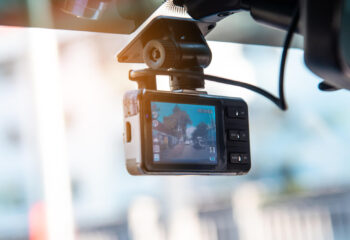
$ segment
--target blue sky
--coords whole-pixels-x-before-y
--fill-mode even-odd
[[[184,104],[169,103],[161,102],[152,102],[152,109],[155,104],[159,110],[160,108],[158,119],[159,121],[163,122],[163,118],[172,114],[174,108],[177,104],[181,110],[186,111],[189,115],[193,126],[197,126],[199,123],[203,122],[207,124],[210,124],[213,118],[215,123],[215,106],[200,105]],[[211,110],[213,114],[198,112],[198,110]]]

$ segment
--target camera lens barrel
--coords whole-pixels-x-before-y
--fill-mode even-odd
[[[184,43],[175,45],[172,41],[168,40],[150,40],[145,46],[143,52],[143,58],[148,67],[155,69],[183,69],[203,73],[203,65],[209,64],[211,59],[206,58],[207,54],[201,47],[193,47],[193,44],[184,44]],[[204,79],[200,77],[195,77],[183,76],[179,77],[172,76],[170,79],[170,86],[173,91],[186,89],[189,90],[193,90],[200,89],[204,88]],[[203,55],[201,58],[201,54]]]
[[[177,54],[176,46],[171,41],[165,40],[150,40],[145,46],[143,52],[143,57],[144,61],[150,68],[154,69],[158,69],[165,68],[165,69],[172,68],[176,66],[178,61],[179,61],[179,58]]]
[[[205,45],[198,43],[181,41],[176,43],[170,40],[164,40],[152,40],[148,42],[145,46],[143,50],[143,57],[144,61],[150,68],[155,69],[167,69],[171,68],[182,69],[189,69],[198,67],[203,68],[207,67],[211,61],[211,52],[209,48]]]

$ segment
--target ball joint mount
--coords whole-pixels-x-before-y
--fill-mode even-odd
[[[137,35],[117,56],[119,62],[130,63],[145,63],[150,69],[165,70],[171,69],[189,71],[202,74],[204,69],[210,64],[212,56],[210,49],[204,37],[207,33],[215,27],[213,24],[200,22],[190,19],[166,17],[161,16],[154,19],[144,28]],[[204,88],[204,77],[194,76],[170,76],[170,87],[172,91],[188,90],[193,91]],[[157,89],[155,76],[153,76],[134,79],[130,77],[131,80],[138,82],[139,88],[143,88],[155,90]]]

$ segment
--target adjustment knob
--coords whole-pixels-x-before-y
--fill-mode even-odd
[[[166,69],[176,67],[176,64],[178,61],[177,53],[175,44],[168,40],[150,40],[145,46],[143,50],[143,58],[148,67],[155,69],[165,68]]]

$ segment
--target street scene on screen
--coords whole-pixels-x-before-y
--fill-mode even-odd
[[[203,164],[215,164],[217,160],[217,152],[215,116],[215,106],[198,105],[188,104],[181,104],[161,102],[151,102],[152,116],[153,153],[153,159],[155,163],[176,163]]]

